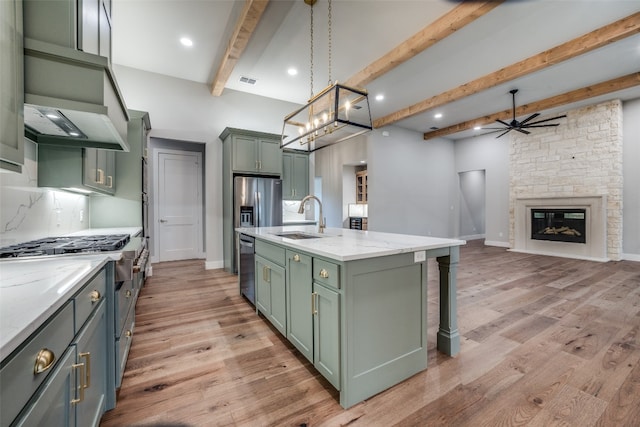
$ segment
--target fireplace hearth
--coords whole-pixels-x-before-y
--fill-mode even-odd
[[[567,242],[572,243],[586,243],[586,209],[553,209],[531,208],[531,239]]]

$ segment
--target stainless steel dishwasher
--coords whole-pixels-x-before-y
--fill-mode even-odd
[[[255,239],[250,236],[239,234],[239,278],[241,294],[245,296],[254,306],[255,304],[255,278],[254,274],[255,252]]]

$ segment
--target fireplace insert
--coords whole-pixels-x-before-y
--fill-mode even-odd
[[[551,209],[531,208],[531,238],[535,240],[541,240],[558,241],[574,243],[586,243],[586,209]]]

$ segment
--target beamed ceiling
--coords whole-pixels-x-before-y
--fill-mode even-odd
[[[443,137],[457,139],[478,134],[472,127],[491,125],[498,119],[511,120],[511,89],[519,89],[516,99],[518,118],[536,112],[548,115],[611,99],[627,100],[640,97],[640,2],[636,0],[528,0],[487,1],[408,0],[332,0],[331,80],[368,89],[374,128],[394,125],[424,133],[424,138]],[[117,64],[207,84],[213,96],[223,96],[227,89],[303,104],[310,96],[310,7],[302,0],[157,0],[113,0],[113,62]],[[318,0],[314,7],[314,94],[325,88],[329,80],[328,0]],[[186,50],[177,41],[182,36],[193,38],[194,46]],[[299,69],[296,77],[286,74],[290,66]],[[242,78],[255,80],[255,85],[242,82]],[[383,101],[376,101],[376,95],[384,95]]]

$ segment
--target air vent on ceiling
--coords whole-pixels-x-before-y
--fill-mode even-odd
[[[251,78],[243,76],[240,78],[240,82],[249,84],[253,85],[256,83],[256,79]]]
[[[432,130],[437,130],[440,128],[433,126],[429,128]]]

